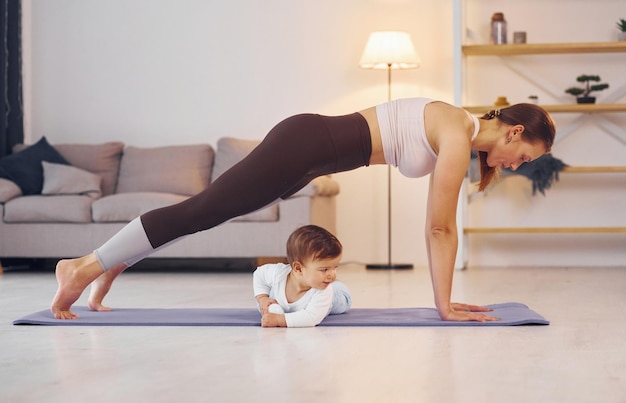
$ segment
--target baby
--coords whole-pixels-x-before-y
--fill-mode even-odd
[[[340,314],[346,312],[351,307],[351,298],[348,288],[342,283],[336,280],[336,270],[341,258],[342,246],[336,237],[323,228],[313,225],[308,225],[296,229],[288,238],[286,249],[288,263],[268,264],[258,267],[255,271],[253,277],[254,292],[262,318],[262,327],[308,327],[317,326],[328,314]]]

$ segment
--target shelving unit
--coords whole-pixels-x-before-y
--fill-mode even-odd
[[[465,106],[463,102],[463,67],[466,57],[496,56],[503,59],[511,56],[530,55],[588,54],[607,53],[626,53],[626,42],[547,43],[492,45],[464,45],[464,24],[462,18],[462,0],[454,0],[454,36],[455,46],[454,59],[455,63],[454,74],[455,87],[454,91],[455,103],[474,114],[480,115],[495,108],[491,105]],[[466,268],[468,261],[468,235],[475,234],[615,234],[626,233],[626,227],[575,227],[466,227],[465,223],[470,199],[467,192],[470,180],[466,179],[459,200],[457,220],[459,228],[459,248],[455,265],[457,269]],[[598,114],[626,112],[626,104],[621,103],[615,104],[568,104],[540,105],[550,113]],[[582,174],[586,173],[605,174],[626,174],[626,166],[568,166],[561,172],[565,174]]]

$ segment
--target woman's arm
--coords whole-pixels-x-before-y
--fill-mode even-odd
[[[456,219],[456,212],[459,194],[470,159],[470,146],[469,139],[462,134],[439,136],[438,147],[439,151],[436,166],[430,178],[430,185],[427,206],[426,231],[426,242],[435,302],[439,315],[443,320],[462,321],[474,320],[481,321],[497,319],[486,315],[465,310],[458,311],[453,308],[451,301],[451,296],[454,268],[458,242]],[[471,311],[486,310],[478,307],[462,305]]]

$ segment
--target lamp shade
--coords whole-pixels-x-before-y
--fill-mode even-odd
[[[393,31],[378,31],[370,34],[359,64],[361,68],[370,69],[413,69],[420,67],[420,60],[415,50],[410,36],[407,32]]]

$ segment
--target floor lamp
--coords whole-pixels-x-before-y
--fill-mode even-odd
[[[388,92],[388,100],[391,101],[391,76],[392,70],[399,69],[414,69],[419,67],[420,61],[412,43],[410,35],[406,32],[390,31],[378,31],[370,34],[364,51],[360,61],[360,67],[367,69],[387,70]],[[388,261],[384,264],[366,264],[367,269],[409,269],[413,268],[413,264],[392,264],[392,217],[391,212],[392,208],[391,185],[391,166],[387,165],[388,225]]]

